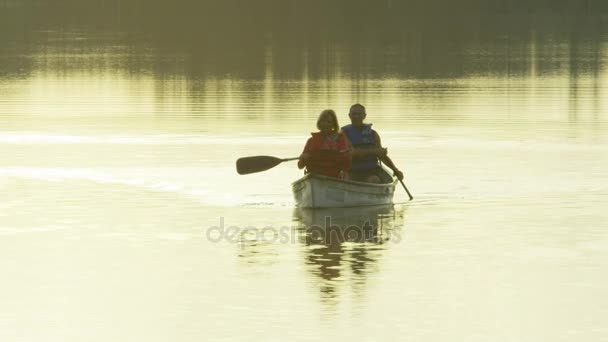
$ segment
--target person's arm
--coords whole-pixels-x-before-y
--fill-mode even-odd
[[[312,143],[312,138],[309,138],[307,141],[303,151],[298,161],[298,168],[301,169],[305,167],[308,163],[310,161],[312,149],[311,145]]]
[[[340,133],[344,138],[345,139],[347,148],[352,158],[353,157],[355,156],[355,150],[346,133],[342,128],[340,131]]]
[[[399,180],[403,180],[403,173],[395,166],[393,162],[390,158],[387,153],[387,149],[386,148],[382,148],[381,140],[379,134],[375,131],[373,131],[374,137],[375,142],[378,149],[382,149],[384,152],[384,154],[378,156],[381,162],[383,163],[392,170],[394,174]]]
[[[353,150],[352,146],[349,141],[347,136],[341,132],[340,137],[344,140],[342,144],[346,146],[346,148],[339,151],[338,158],[338,160],[342,170],[346,171],[350,171],[350,170],[352,166],[352,156]]]
[[[386,149],[385,149],[380,146],[380,148],[368,149],[359,148],[355,148],[353,147],[347,134],[342,130],[343,134],[346,139],[348,147],[351,152],[351,157],[354,158],[359,158],[364,157],[371,154],[371,155],[375,155],[379,157],[384,154],[386,153]],[[374,131],[373,131],[375,138],[378,134]]]

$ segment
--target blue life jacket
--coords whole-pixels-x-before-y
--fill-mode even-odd
[[[351,124],[342,127],[342,129],[346,134],[354,149],[368,149],[377,148],[374,137],[373,131],[371,128],[372,124],[364,124],[362,130],[360,130]],[[374,155],[369,155],[359,158],[353,158],[352,163],[352,170],[370,170],[376,168],[379,163],[378,157]]]

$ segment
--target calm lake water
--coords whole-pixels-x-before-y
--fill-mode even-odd
[[[608,275],[608,111],[608,35],[591,25],[570,31],[551,26],[483,30],[473,27],[474,34],[403,30],[383,41],[311,34],[293,43],[271,27],[252,42],[206,39],[169,42],[125,26],[125,13],[110,16],[118,26],[112,31],[89,24],[31,24],[0,35],[0,212],[0,341],[280,341],[325,339],[359,341],[599,341],[608,339]],[[415,198],[411,203],[402,188],[397,190],[394,207],[308,211],[295,209],[289,184],[303,174],[292,161],[262,173],[239,177],[235,170],[235,159],[249,155],[298,156],[321,110],[333,107],[346,125],[348,108],[354,102],[363,102],[393,161],[405,172],[405,181]],[[341,227],[366,226],[356,234],[331,236],[322,228],[328,221]],[[222,26],[218,36],[237,37],[239,33]],[[12,2],[0,2],[7,14]],[[301,38],[307,32],[288,31]]]

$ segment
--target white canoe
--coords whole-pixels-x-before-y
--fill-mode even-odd
[[[292,188],[296,205],[302,208],[320,208],[343,207],[350,207],[391,204],[392,202],[395,189],[398,180],[391,176],[385,168],[382,168],[383,172],[381,176],[383,183],[377,184],[345,180],[318,175],[309,174],[292,183]]]

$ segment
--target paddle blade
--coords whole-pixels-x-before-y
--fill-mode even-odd
[[[283,161],[282,159],[270,156],[253,156],[240,158],[236,161],[236,166],[238,174],[244,175],[245,174],[249,174],[264,171],[274,167],[279,164]]]

